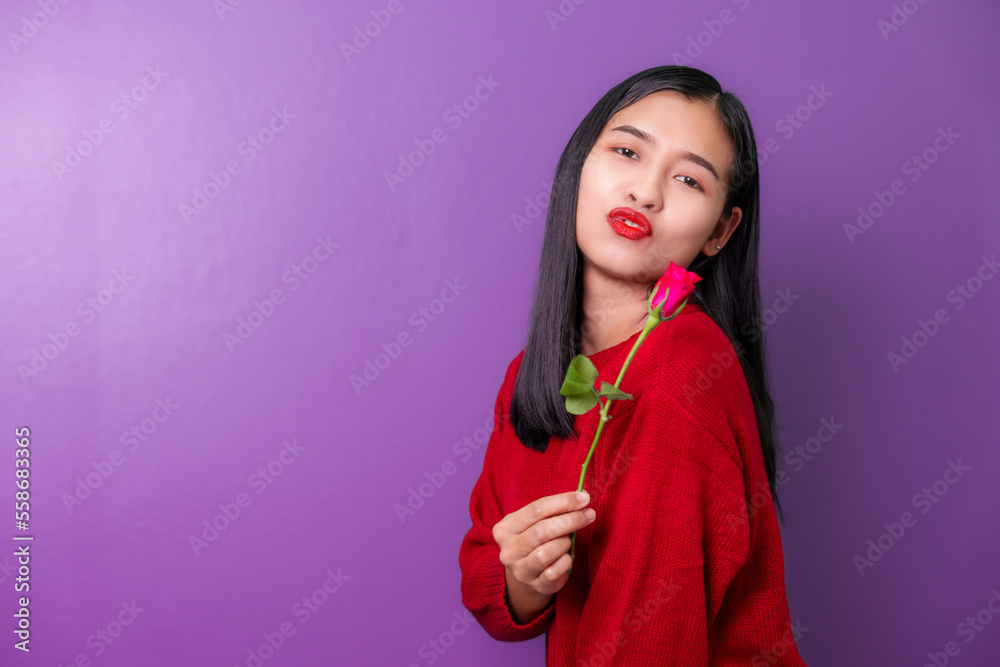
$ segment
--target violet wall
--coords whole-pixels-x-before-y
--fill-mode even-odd
[[[546,191],[562,148],[585,113],[611,85],[648,66],[682,63],[707,70],[748,105],[761,149],[762,293],[782,456],[786,580],[801,653],[811,665],[993,665],[1000,655],[998,336],[1000,329],[1000,234],[991,197],[998,179],[996,3],[981,1],[779,2],[715,0],[709,3],[525,1],[499,3],[178,1],[154,5],[109,1],[13,0],[0,7],[0,272],[3,282],[0,383],[0,665],[543,665],[545,639],[507,645],[490,639],[461,607],[458,547],[469,526],[468,497],[482,466],[485,432],[505,368],[523,346],[543,228]],[[30,428],[29,525],[15,526],[17,428]],[[29,594],[30,654],[15,649],[19,597]],[[18,550],[28,543],[28,593],[18,592]],[[423,504],[408,514],[397,511],[429,479]]]

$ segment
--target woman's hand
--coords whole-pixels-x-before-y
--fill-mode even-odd
[[[571,544],[570,535],[591,523],[597,515],[592,508],[585,508],[590,500],[589,494],[583,491],[584,501],[577,500],[577,492],[573,491],[543,497],[506,516],[493,527],[493,536],[500,548],[500,560],[506,568],[509,601],[522,610],[525,617],[544,609],[553,594],[562,589],[568,579],[573,560],[569,555]]]

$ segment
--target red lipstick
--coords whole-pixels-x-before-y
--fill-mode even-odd
[[[648,220],[640,213],[628,207],[620,207],[614,209],[609,213],[607,218],[610,225],[617,234],[632,240],[639,240],[651,236],[652,232],[651,226]],[[634,224],[635,226],[626,225],[626,220]]]

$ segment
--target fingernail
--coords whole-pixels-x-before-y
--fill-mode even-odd
[[[590,508],[589,508],[584,512],[585,516],[588,521],[593,521],[596,516],[596,513],[594,509]]]
[[[585,491],[577,493],[577,500],[580,505],[585,504],[589,499],[589,494]]]

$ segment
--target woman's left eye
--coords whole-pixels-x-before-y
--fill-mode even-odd
[[[698,189],[702,189],[699,183],[694,179],[690,177],[684,176],[682,176],[678,178],[686,179],[691,182],[686,184],[693,186]]]

